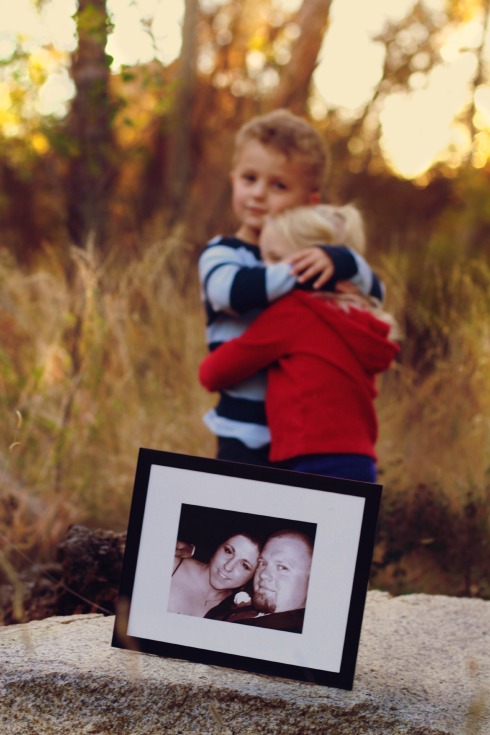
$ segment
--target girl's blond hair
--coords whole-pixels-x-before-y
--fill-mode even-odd
[[[366,241],[363,218],[359,210],[354,205],[350,204],[339,206],[322,204],[290,208],[272,216],[271,220],[291,245],[291,249],[295,251],[320,244],[343,244],[355,250],[361,254],[365,252],[366,246]],[[344,234],[340,243],[331,222],[332,216],[337,216],[343,219]]]
[[[366,239],[363,218],[358,208],[352,204],[337,206],[322,204],[289,208],[269,217],[269,219],[291,246],[291,252],[321,244],[344,245],[362,254],[366,251]],[[361,295],[354,287],[353,292],[335,293],[316,293],[317,297],[336,300],[347,309],[351,306],[367,309],[379,319],[387,323],[390,327],[389,339],[401,340],[401,333],[398,325],[393,316],[386,311],[378,299]],[[343,218],[344,231],[341,244],[339,240],[336,230],[331,221],[333,214]]]

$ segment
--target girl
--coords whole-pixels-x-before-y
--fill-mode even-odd
[[[271,433],[270,461],[288,469],[371,482],[376,481],[376,457],[375,448],[378,426],[374,402],[376,396],[375,377],[389,367],[399,348],[389,337],[392,325],[380,306],[357,294],[351,283],[337,286],[337,294],[320,294],[296,290],[268,307],[251,325],[243,335],[222,345],[207,356],[200,365],[199,374],[202,385],[210,391],[226,389],[267,367],[266,415]],[[337,207],[319,205],[293,208],[267,218],[259,242],[264,263],[296,260],[294,252],[318,243],[343,243],[363,251],[365,242],[361,216],[354,206]]]

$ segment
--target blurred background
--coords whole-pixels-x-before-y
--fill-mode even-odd
[[[72,522],[121,532],[126,528],[139,446],[213,457],[216,444],[200,418],[215,400],[197,384],[197,367],[206,350],[196,264],[207,238],[236,228],[230,207],[228,177],[234,132],[250,116],[283,106],[313,121],[330,149],[331,169],[323,198],[336,203],[355,201],[366,216],[369,261],[387,285],[387,306],[401,325],[402,351],[397,363],[379,384],[379,470],[384,492],[371,585],[394,593],[425,592],[490,598],[490,265],[490,0],[159,0],[2,0],[0,41],[0,551],[4,570],[51,558],[61,536]]]

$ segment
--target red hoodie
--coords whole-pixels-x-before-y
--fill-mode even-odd
[[[374,400],[377,395],[374,376],[388,368],[400,348],[388,339],[389,326],[367,310],[351,307],[346,312],[337,301],[316,294],[294,291],[268,307],[252,324],[243,335],[222,345],[204,359],[199,370],[199,378],[204,387],[211,391],[223,389],[242,381],[268,366],[266,410],[271,436],[270,460],[276,462],[307,454],[349,453],[366,455],[376,459],[375,446],[378,430]]]

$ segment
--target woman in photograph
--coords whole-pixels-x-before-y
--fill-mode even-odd
[[[237,533],[226,540],[218,547],[208,563],[189,558],[176,557],[173,571],[169,597],[168,612],[204,617],[209,610],[240,590],[253,578],[261,549],[261,544],[257,539],[246,533]]]

